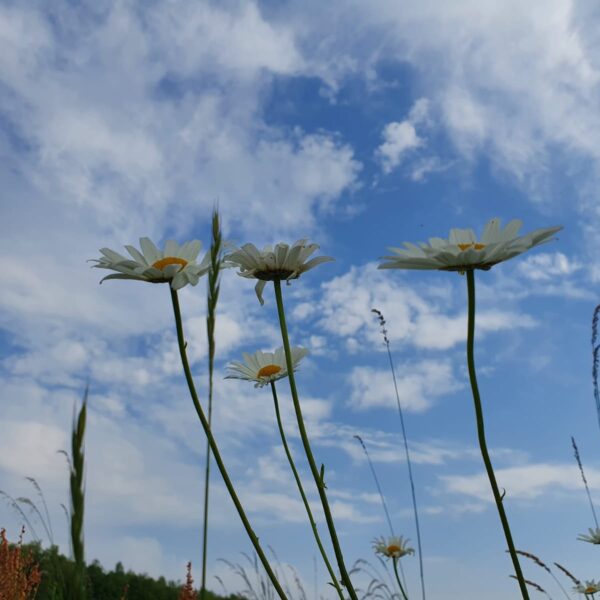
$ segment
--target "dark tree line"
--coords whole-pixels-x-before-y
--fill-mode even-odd
[[[101,564],[96,560],[86,566],[85,572],[86,580],[86,592],[88,600],[179,600],[184,584],[166,580],[162,575],[157,580],[145,574],[140,574],[125,570],[119,561],[113,570],[105,571]],[[42,580],[35,600],[69,600],[66,584],[75,567],[75,562],[59,553],[57,547],[44,548],[38,543],[31,543],[23,546],[23,551],[29,553],[39,565],[42,575]],[[239,595],[221,596],[207,590],[205,596],[205,600],[243,600]]]

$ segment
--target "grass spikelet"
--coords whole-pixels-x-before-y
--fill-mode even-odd
[[[534,589],[544,594],[549,598],[551,598],[551,596],[538,584],[530,580],[526,579],[524,579],[525,583]],[[519,580],[516,576],[511,574],[510,577],[516,580]]]
[[[87,404],[89,387],[86,387],[81,408],[77,416],[74,414],[71,439],[71,455],[69,463],[70,469],[70,495],[71,499],[70,522],[70,536],[72,552],[75,566],[67,582],[68,600],[86,600],[84,541],[84,533],[83,529],[85,501],[85,456],[84,447],[87,412]]]
[[[581,585],[581,581],[579,580],[573,575],[564,567],[558,563],[555,562],[554,565],[560,570],[568,577],[570,578],[572,582],[576,585]]]
[[[600,344],[598,341],[598,334],[600,314],[600,303],[594,310],[592,322],[592,336],[591,340],[592,348],[592,371],[593,391],[596,405],[599,427],[600,425],[600,391],[598,383],[600,355]]]
[[[525,557],[533,561],[537,565],[545,570],[552,578],[559,587],[567,599],[571,598],[568,593],[549,567],[538,557],[532,553],[519,550],[516,550],[516,553]]]
[[[595,524],[597,530],[599,527],[598,520],[587,481],[582,464],[578,448],[576,443],[574,437],[571,437],[572,444],[575,458],[579,468],[582,480],[584,484],[586,492],[590,506]]]
[[[216,311],[220,289],[219,276],[222,259],[222,239],[218,212],[215,208],[212,217],[212,238],[210,250],[210,258],[211,266],[208,276],[207,315],[208,363],[209,378],[208,395],[208,408],[207,413],[209,428],[212,424],[213,382],[215,348],[215,335]],[[206,454],[203,525],[203,542],[200,599],[204,600],[206,588],[206,571],[208,540],[208,518],[211,450],[209,441],[207,439]]]

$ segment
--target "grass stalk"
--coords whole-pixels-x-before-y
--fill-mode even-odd
[[[391,352],[389,339],[387,335],[386,322],[381,311],[375,309],[371,309],[378,317],[381,327],[385,343],[393,381],[399,417],[401,428],[409,479],[415,524],[419,559],[419,565],[422,600],[426,599],[424,576],[423,557],[419,518],[412,466],[408,444],[405,423],[397,383],[394,364]]]
[[[199,401],[187,356],[186,343],[184,335],[182,320],[177,291],[170,288],[171,297],[173,306],[180,356],[188,388],[196,411],[209,443],[215,461],[249,538],[267,574],[279,596],[283,600],[287,600],[287,596],[279,583],[273,570],[246,515],[229,476],[204,411]]]
[[[359,435],[353,435],[358,440],[362,447],[368,462],[376,487],[378,491],[391,535],[395,535],[393,526],[387,506],[374,466],[372,462],[365,443]],[[401,578],[406,589],[408,589],[402,563],[399,564]]]
[[[211,268],[208,274],[207,319],[208,357],[209,384],[208,391],[208,421],[209,429],[212,425],[213,385],[215,346],[215,337],[216,309],[220,290],[219,277],[221,265],[221,253],[222,239],[218,213],[215,209],[212,218],[212,241],[210,251]],[[208,538],[208,521],[211,451],[210,444],[207,439],[205,474],[203,520],[202,562],[200,596],[200,600],[205,600],[206,588]]]
[[[272,380],[270,384],[273,397],[277,423],[285,453],[307,513],[310,524],[318,547],[324,562],[331,578],[331,584],[336,590],[341,600],[344,600],[344,596],[320,538],[316,524],[299,475],[297,470],[290,450],[287,441],[283,427],[275,384]]]
[[[577,445],[575,440],[573,436],[571,438],[575,458],[579,468],[582,480],[584,484],[590,506],[595,524],[597,530],[599,528],[598,520],[596,513],[589,488],[586,477],[584,472],[582,463]]]
[[[326,493],[326,487],[324,479],[324,464],[319,472],[310,445],[305,426],[296,386],[290,345],[285,315],[281,286],[281,280],[273,280],[279,320],[286,360],[286,364],[291,393],[301,439],[310,468],[318,491],[341,576],[341,580],[352,600],[359,600],[346,568]]]
[[[503,505],[503,498],[500,494],[492,464],[489,455],[485,435],[484,419],[475,368],[474,355],[475,311],[475,281],[473,269],[467,269],[466,274],[468,293],[468,316],[467,357],[468,369],[476,416],[478,438],[481,452],[506,540],[518,583],[524,600],[530,600],[526,584],[514,545],[508,520]]]

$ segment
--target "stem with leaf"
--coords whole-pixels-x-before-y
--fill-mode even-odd
[[[275,384],[272,380],[271,385],[277,422],[280,435],[285,452],[308,516],[311,527],[313,531],[316,542],[331,578],[331,585],[336,589],[341,600],[344,600],[344,596],[335,574],[322,544],[314,518],[299,475],[289,448],[283,427]]]
[[[352,600],[359,600],[350,578],[345,563],[327,498],[324,477],[324,464],[319,472],[310,445],[304,422],[296,386],[290,345],[285,316],[281,286],[281,281],[275,278],[274,283],[278,314],[286,360],[286,365],[293,403],[297,419],[298,426],[305,453],[319,494],[341,577],[341,581],[346,588]]]
[[[215,461],[245,529],[262,564],[277,593],[282,600],[288,599],[276,576],[251,526],[235,490],[222,459],[215,439],[213,435],[207,418],[199,401],[189,364],[186,348],[187,344],[185,340],[177,291],[170,288],[176,326],[179,350],[186,381],[195,408],[208,440]]]

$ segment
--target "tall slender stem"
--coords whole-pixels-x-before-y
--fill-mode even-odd
[[[239,500],[221,457],[220,452],[207,419],[199,401],[188,360],[184,335],[177,291],[170,288],[175,318],[179,350],[182,363],[191,398],[208,440],[216,463],[246,531],[263,566],[277,593],[282,600],[287,600],[287,596],[279,583],[273,570],[270,565],[266,556],[259,543],[258,538],[254,532]]]
[[[423,600],[426,598],[425,591],[424,577],[423,558],[419,520],[415,488],[412,467],[408,445],[403,413],[400,400],[394,365],[392,358],[389,342],[386,334],[386,346],[393,380],[402,432],[404,446],[410,484],[417,539],[422,597]]]
[[[481,452],[500,518],[520,589],[524,600],[529,600],[528,592],[513,541],[507,517],[504,510],[502,497],[499,491],[494,472],[487,448],[484,425],[483,413],[476,375],[474,359],[475,304],[475,290],[474,269],[467,269],[466,274],[468,293],[468,324],[467,347],[467,359],[469,375],[476,415],[478,438]]]
[[[291,352],[285,316],[281,287],[281,281],[275,279],[274,284],[279,319],[281,331],[292,398],[297,419],[300,435],[310,468],[320,497],[341,577],[342,583],[346,588],[352,600],[359,600],[347,571],[325,490],[326,486],[324,480],[324,465],[319,473],[310,445],[303,418],[295,382]]]
[[[393,565],[395,576],[404,600],[408,600],[408,597],[402,585],[398,572],[397,564],[398,564],[399,559],[395,558],[393,558]]]
[[[315,539],[332,581],[331,582],[335,588],[341,600],[344,600],[344,596],[335,574],[322,544],[312,512],[289,448],[283,427],[275,384],[272,380],[271,385],[278,427],[285,452],[308,516],[310,524],[314,534]]]

